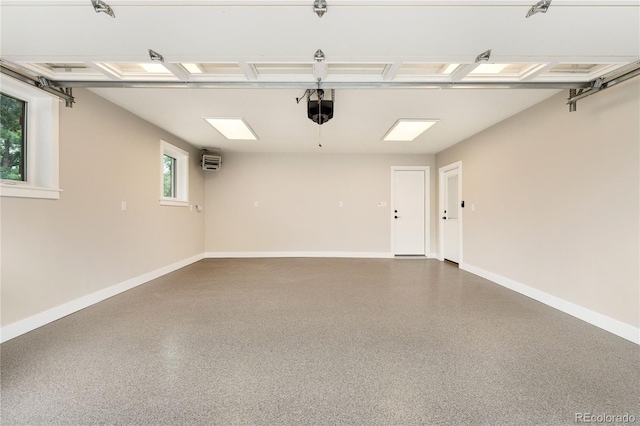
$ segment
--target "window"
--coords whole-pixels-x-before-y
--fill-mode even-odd
[[[58,127],[59,101],[57,97],[7,76],[0,74],[0,197],[15,197],[60,199],[60,192],[58,178]]]
[[[176,198],[176,159],[170,156],[165,154],[163,158],[164,159],[163,166],[163,174],[164,178],[163,182],[164,188],[163,193],[164,197]]]
[[[0,92],[0,178],[15,181],[25,181],[24,165],[26,132],[25,125],[27,105],[25,101],[20,100]]]
[[[174,206],[189,206],[188,192],[189,166],[189,153],[186,151],[165,141],[161,141],[161,193],[160,204]]]

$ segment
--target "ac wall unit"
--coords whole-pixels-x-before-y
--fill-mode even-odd
[[[221,157],[216,155],[203,154],[201,160],[201,165],[203,170],[212,171],[218,171],[221,166]]]

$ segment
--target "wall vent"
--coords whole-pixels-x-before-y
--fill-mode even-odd
[[[220,155],[220,148],[213,148],[209,149],[203,148],[200,152],[200,165],[202,166],[202,170],[211,170],[215,171],[219,169],[222,164],[222,158]]]
[[[203,154],[201,162],[202,168],[203,170],[214,171],[220,170],[219,169],[221,165],[221,156]]]

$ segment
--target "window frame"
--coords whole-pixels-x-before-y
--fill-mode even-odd
[[[24,150],[26,151],[24,157],[25,180],[21,181],[13,180],[0,180],[0,197],[40,198],[45,199],[59,199],[61,190],[59,186],[59,106],[60,100],[55,96],[5,75],[0,75],[0,85],[2,93],[27,103],[26,122],[23,127],[26,133]]]
[[[189,207],[189,152],[161,139],[160,144],[160,201],[160,205],[167,206]],[[175,159],[174,177],[175,181],[174,185],[175,197],[164,197],[164,157],[165,155]]]

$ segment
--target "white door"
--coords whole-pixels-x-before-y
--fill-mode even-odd
[[[394,255],[425,255],[425,170],[394,170],[394,198],[393,202],[394,240]]]
[[[443,246],[444,250],[443,257],[447,260],[457,263],[460,261],[460,249],[459,245],[460,231],[460,214],[459,177],[459,168],[444,172],[444,200],[442,212],[443,228]]]

